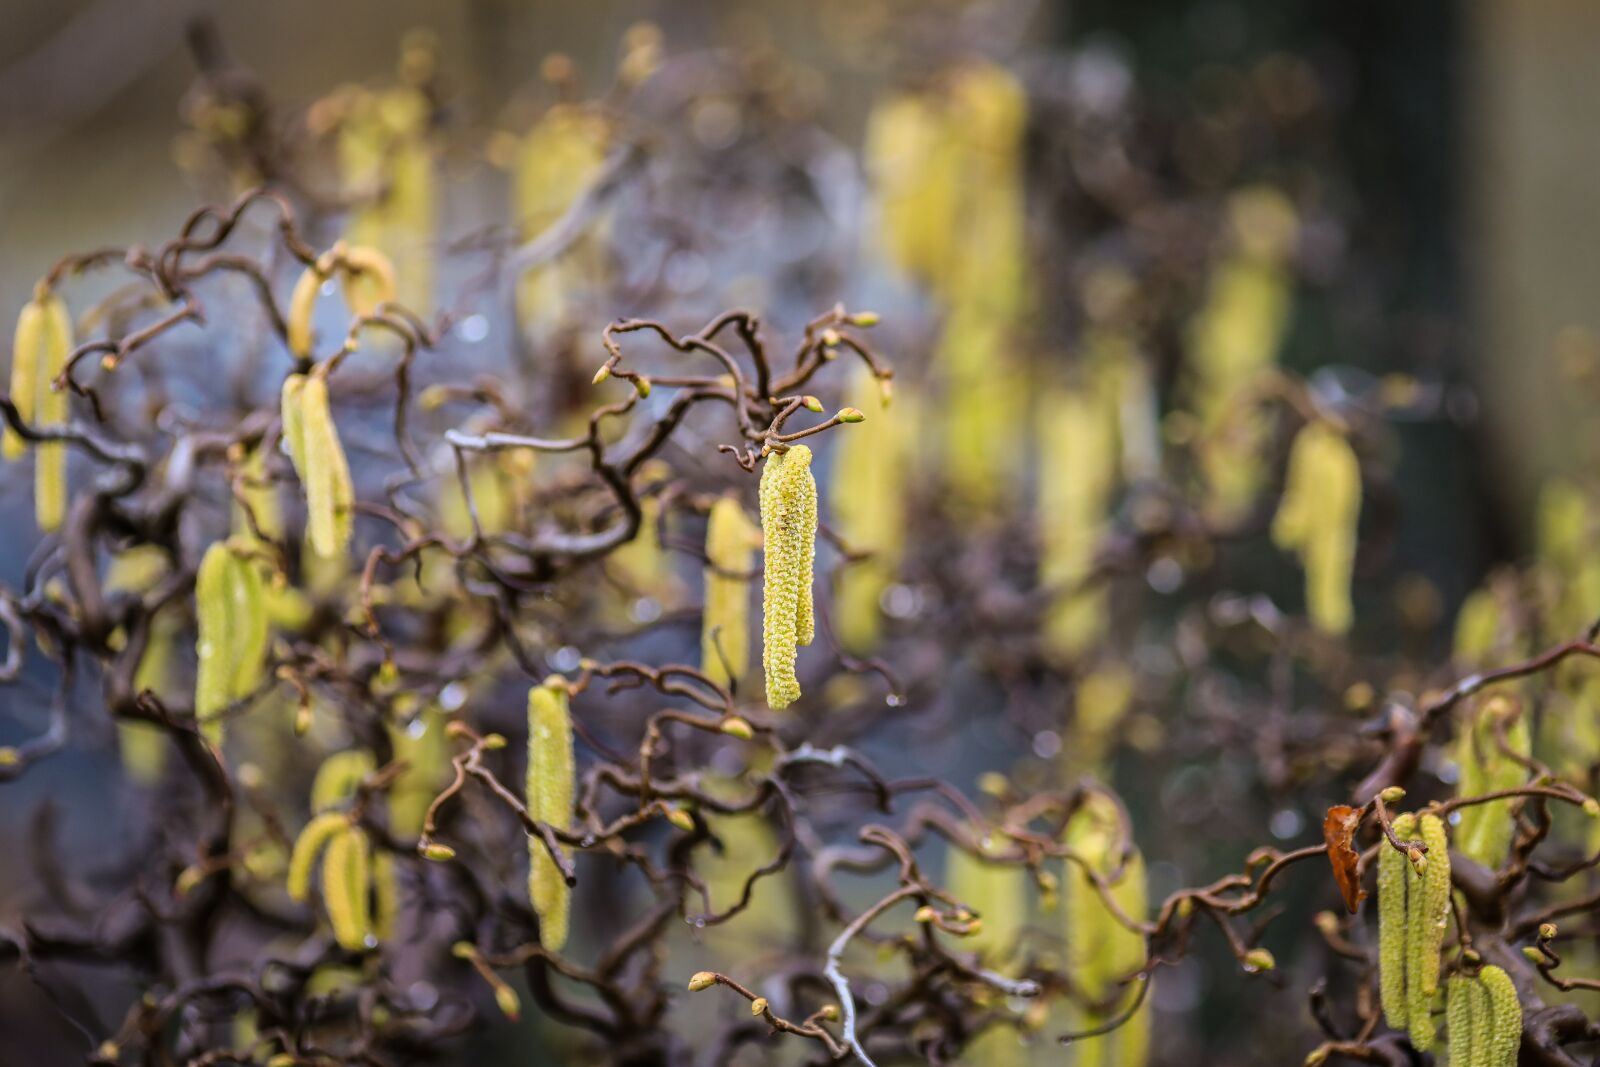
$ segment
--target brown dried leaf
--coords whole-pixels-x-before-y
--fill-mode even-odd
[[[1323,829],[1330,864],[1348,910],[1354,914],[1366,893],[1360,885],[1358,867],[1359,854],[1351,843],[1361,818],[1360,809],[1344,805],[1338,805],[1327,809]]]

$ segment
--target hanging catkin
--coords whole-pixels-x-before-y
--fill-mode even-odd
[[[1262,467],[1261,450],[1267,435],[1264,418],[1248,404],[1249,393],[1271,368],[1290,322],[1294,279],[1288,267],[1298,235],[1299,221],[1293,203],[1279,190],[1261,185],[1234,193],[1229,205],[1230,247],[1212,270],[1203,305],[1189,328],[1185,356],[1192,374],[1192,395],[1203,443],[1197,454],[1207,493],[1207,509],[1218,523],[1232,524],[1248,511],[1260,484]]]
[[[1486,700],[1461,723],[1455,754],[1459,769],[1457,796],[1468,797],[1512,789],[1526,782],[1529,771],[1499,747],[1496,729],[1503,729],[1507,749],[1513,754],[1526,758],[1532,750],[1528,723],[1515,702],[1499,695]],[[1506,860],[1515,824],[1517,801],[1506,799],[1462,807],[1454,835],[1459,853],[1491,868],[1497,868]]]
[[[63,299],[42,285],[36,287],[33,300],[24,306],[16,327],[10,390],[11,399],[23,421],[41,428],[64,425],[69,415],[67,392],[53,390],[50,383],[63,371],[73,346],[73,324]],[[38,529],[47,532],[58,529],[64,515],[66,500],[66,446],[58,440],[38,443],[35,462],[35,506]],[[20,456],[27,444],[7,426],[3,438],[3,454],[8,460]]]
[[[1522,1030],[1522,1010],[1514,985],[1506,972],[1497,966],[1485,965],[1476,976],[1458,975],[1447,983],[1447,1034],[1451,1067],[1513,1067],[1517,1062]]]
[[[1068,861],[1061,882],[1067,969],[1076,989],[1098,1004],[1111,999],[1120,987],[1124,992],[1115,1006],[1104,1014],[1075,1005],[1074,1026],[1097,1026],[1124,1009],[1138,987],[1118,985],[1145,967],[1145,939],[1118,918],[1080,864]],[[1124,853],[1123,825],[1113,804],[1100,794],[1092,794],[1066,826],[1063,843],[1099,877],[1110,882],[1109,895],[1125,917],[1134,922],[1145,921],[1148,903],[1144,863],[1137,848]],[[1148,1055],[1151,1019],[1148,1000],[1130,1019],[1111,1033],[1082,1041],[1079,1063],[1099,1063],[1108,1067],[1142,1067]]]
[[[708,519],[705,547],[708,563],[704,570],[705,589],[701,639],[703,672],[719,685],[726,686],[744,676],[749,667],[749,601],[754,552],[762,536],[734,497],[722,497],[713,504]]]
[[[1441,819],[1426,812],[1419,816],[1404,813],[1393,820],[1393,832],[1402,842],[1419,838],[1428,850],[1420,859],[1422,870],[1418,871],[1409,858],[1386,844],[1379,857],[1379,949],[1380,995],[1386,1020],[1394,1029],[1408,1029],[1413,1045],[1426,1052],[1436,1040],[1431,1008],[1438,989],[1442,945],[1449,915],[1450,871],[1447,832]]]
[[[311,877],[316,860],[333,836],[350,825],[347,815],[335,811],[314,816],[307,824],[294,843],[287,870],[286,890],[291,899],[303,902],[309,896]]]
[[[283,386],[281,405],[284,438],[306,494],[308,539],[314,552],[325,559],[344,555],[353,528],[354,496],[349,466],[330,409],[324,364],[309,375],[289,375]]]
[[[764,546],[763,661],[768,705],[775,710],[787,707],[801,695],[795,671],[798,646],[810,644],[814,631],[812,592],[814,546],[817,524],[817,486],[810,469],[812,452],[803,444],[768,456],[759,485]]]
[[[365,833],[357,827],[348,826],[334,834],[323,854],[322,891],[325,908],[337,942],[345,949],[356,951],[364,948],[372,931],[369,898],[371,888],[369,846]]]
[[[836,571],[832,619],[841,645],[852,653],[867,654],[877,642],[880,628],[882,596],[897,575],[905,541],[905,501],[908,488],[911,427],[916,426],[914,399],[903,394],[895,399],[895,411],[885,410],[841,437],[835,459],[835,469],[851,472],[849,478],[834,478],[830,484],[829,503],[837,531],[852,551],[870,553],[870,557],[852,562]],[[864,366],[858,370],[851,388],[850,403],[859,409],[887,408],[884,390],[887,384]]]
[[[554,675],[530,691],[528,701],[528,755],[526,785],[526,804],[530,817],[564,831],[571,825],[575,785],[575,765],[568,690],[564,680]],[[530,862],[529,891],[531,903],[540,921],[540,940],[545,948],[558,952],[566,942],[569,927],[570,889],[540,836],[526,835]]]
[[[1329,635],[1346,633],[1352,621],[1350,590],[1361,501],[1359,461],[1342,433],[1321,420],[1308,423],[1297,435],[1291,447],[1285,493],[1272,525],[1273,540],[1280,548],[1297,553],[1305,570],[1305,595],[1308,614],[1318,628]]]
[[[237,555],[231,543],[215,542],[206,550],[196,577],[197,659],[195,714],[205,736],[215,744],[222,740],[222,720],[217,716],[233,702],[251,693],[260,682],[268,640],[265,592],[260,573],[252,562]]]

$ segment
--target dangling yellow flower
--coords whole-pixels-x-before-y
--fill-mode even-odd
[[[1297,435],[1291,447],[1285,493],[1272,525],[1272,540],[1282,549],[1298,553],[1306,573],[1307,612],[1317,627],[1327,634],[1342,634],[1350,628],[1353,613],[1350,592],[1361,500],[1360,463],[1343,434],[1321,420],[1307,424]]]
[[[815,539],[817,524],[817,486],[810,469],[812,454],[808,447],[801,445],[768,455],[759,486],[764,547],[764,630],[763,661],[768,705],[775,710],[787,707],[802,695],[795,671],[798,645],[809,645],[814,635],[812,591]]]
[[[744,677],[749,665],[748,607],[754,551],[761,543],[761,534],[733,497],[721,497],[712,505],[707,525],[704,605],[702,621],[702,671],[717,684],[726,686]]]

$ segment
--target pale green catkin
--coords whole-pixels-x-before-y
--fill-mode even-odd
[[[716,683],[725,686],[742,678],[747,671],[749,658],[748,611],[749,589],[754,550],[760,542],[760,535],[737,501],[731,497],[722,497],[713,504],[709,514],[705,545],[708,563],[704,571],[705,590],[702,623],[702,671]]]
[[[340,813],[327,813],[315,816],[306,826],[295,841],[288,866],[286,888],[291,899],[303,902],[309,896],[311,876],[315,861],[325,846],[334,835],[349,825],[348,817]]]
[[[1482,1062],[1476,1026],[1479,1019],[1487,1016],[1487,996],[1477,979],[1457,975],[1447,982],[1447,1037],[1451,1067],[1475,1067]]]
[[[268,632],[265,589],[259,571],[249,560],[241,559],[228,543],[216,542],[207,549],[196,576],[197,658],[195,713],[204,735],[214,744],[222,742],[221,712],[235,701],[249,694],[259,682],[268,644]]]
[[[69,417],[68,393],[54,390],[50,384],[64,369],[73,345],[73,322],[63,300],[41,284],[19,317],[14,342],[10,394],[21,420],[41,428],[64,425]],[[66,508],[66,445],[61,441],[46,441],[37,445],[35,461],[35,497],[36,523],[41,531],[50,532],[60,527]],[[4,436],[3,452],[7,459],[19,457],[27,446],[23,439],[7,427]]]
[[[1396,1030],[1407,1029],[1409,1008],[1406,992],[1408,925],[1407,917],[1411,870],[1408,858],[1385,842],[1380,850],[1378,878],[1380,998],[1386,1022]],[[1416,817],[1408,813],[1394,817],[1392,828],[1398,839],[1405,840],[1416,837]]]
[[[1414,881],[1408,899],[1408,964],[1407,968],[1408,1022],[1412,1042],[1420,1051],[1430,1049],[1436,1035],[1431,1013],[1432,1002],[1438,991],[1442,947],[1450,910],[1450,866],[1447,834],[1443,821],[1433,814],[1425,813],[1418,818],[1417,828],[1427,849],[1423,874],[1409,874]]]
[[[526,806],[531,817],[563,831],[569,828],[572,820],[575,790],[575,762],[568,690],[560,676],[553,676],[530,691],[528,701],[528,757],[526,783]],[[540,923],[540,944],[552,951],[559,951],[566,942],[569,928],[570,890],[540,836],[527,834],[529,858],[529,896]]]
[[[795,671],[798,645],[809,644],[814,635],[812,588],[817,512],[817,486],[810,469],[812,454],[807,446],[794,446],[785,452],[768,455],[761,479],[760,498],[764,544],[763,661],[768,705],[776,711],[791,705],[801,694]]]
[[[320,766],[313,781],[310,797],[311,810],[315,813],[323,812],[351,798],[362,780],[375,769],[376,763],[372,753],[363,749],[349,749],[330,755]]]
[[[347,458],[340,442],[330,409],[326,377],[314,373],[307,377],[299,393],[300,473],[306,492],[308,536],[313,550],[319,557],[332,558],[344,553],[351,537],[354,505],[352,483]]]
[[[355,951],[365,948],[372,929],[368,899],[370,891],[370,873],[369,846],[365,835],[359,828],[348,826],[335,834],[324,852],[322,887],[325,908],[337,942],[345,949]]]
[[[1479,977],[1487,994],[1490,1022],[1487,1046],[1479,1054],[1486,1053],[1485,1067],[1514,1067],[1518,1060],[1522,1031],[1522,1010],[1514,984],[1508,974],[1500,968],[1491,965],[1484,967]]]
[[[1507,749],[1526,758],[1532,749],[1528,723],[1515,703],[1500,696],[1486,701],[1460,725],[1456,756],[1460,770],[1457,797],[1468,797],[1515,788],[1527,781],[1529,770],[1500,750],[1496,737],[1496,725],[1504,722]],[[1506,860],[1515,826],[1516,802],[1506,799],[1464,807],[1454,834],[1460,854],[1491,868],[1497,868]]]

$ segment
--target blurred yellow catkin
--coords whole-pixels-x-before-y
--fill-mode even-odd
[[[354,496],[349,466],[330,409],[324,363],[308,375],[290,374],[283,384],[281,409],[285,441],[306,493],[308,542],[316,555],[327,558],[343,556],[353,528]]]
[[[1063,871],[1062,888],[1067,968],[1076,990],[1094,1003],[1114,1005],[1101,1012],[1074,1001],[1072,1019],[1073,1028],[1090,1028],[1118,1015],[1138,993],[1137,981],[1123,983],[1146,966],[1144,938],[1122,921],[1145,922],[1148,908],[1145,868],[1141,854],[1133,847],[1124,855],[1121,822],[1113,804],[1101,794],[1091,794],[1066,827],[1063,843],[1108,885],[1108,894],[1123,918],[1119,918],[1080,865],[1069,861]],[[1148,1057],[1151,1019],[1148,998],[1128,1021],[1109,1034],[1073,1043],[1075,1067],[1142,1067]]]
[[[518,226],[525,240],[534,240],[559,220],[596,178],[603,165],[610,135],[609,124],[598,111],[579,105],[561,103],[552,106],[518,143],[512,159],[514,206]],[[555,261],[535,267],[520,279],[517,291],[519,319],[525,327],[545,331],[568,322],[573,294],[600,281],[602,264],[599,228],[589,231]]]
[[[1288,268],[1298,234],[1298,218],[1292,203],[1279,191],[1262,185],[1235,193],[1229,204],[1230,241],[1226,252],[1213,269],[1203,305],[1190,326],[1187,347],[1193,403],[1201,434],[1197,456],[1205,485],[1207,508],[1215,522],[1233,524],[1246,514],[1261,484],[1263,473],[1261,450],[1266,436],[1264,419],[1249,402],[1249,394],[1274,365],[1290,321],[1294,279]]]
[[[214,744],[221,744],[224,723],[219,714],[233,702],[250,694],[261,681],[269,636],[263,587],[259,572],[251,561],[239,557],[231,543],[213,542],[203,557],[196,577],[197,653],[195,713],[203,734]]]
[[[954,67],[927,87],[898,94],[878,104],[869,118],[865,154],[878,211],[878,243],[889,264],[926,287],[939,301],[946,320],[935,361],[940,388],[941,468],[953,510],[967,518],[992,513],[1008,492],[1017,452],[1015,433],[1027,397],[1010,355],[1013,337],[1028,300],[1021,152],[1028,112],[1025,92],[1012,74],[991,63],[971,62]]]
[[[1353,615],[1350,591],[1361,502],[1360,462],[1341,431],[1318,419],[1307,424],[1296,437],[1291,447],[1284,495],[1272,524],[1272,538],[1278,547],[1297,554],[1305,571],[1306,608],[1313,623],[1326,634],[1341,634],[1349,630]]]
[[[704,570],[704,601],[701,639],[702,671],[718,685],[726,686],[744,677],[749,667],[749,606],[755,551],[761,544],[761,531],[748,517],[736,499],[725,495],[712,505],[708,519],[705,546],[708,563]]]
[[[145,647],[134,676],[135,692],[152,691],[160,697],[168,693],[182,615],[177,605],[169,605],[166,610],[157,610],[151,619]],[[170,748],[167,729],[148,722],[125,721],[118,724],[119,750],[123,767],[130,778],[143,785],[153,784],[161,778]],[[106,572],[106,591],[112,593],[148,593],[169,571],[167,555],[155,545],[139,545],[112,557]]]
[[[1060,656],[1074,658],[1083,655],[1103,632],[1106,620],[1104,589],[1087,583],[1093,573],[1098,544],[1105,525],[1118,470],[1116,442],[1116,398],[1099,378],[1087,386],[1053,392],[1038,406],[1039,444],[1038,528],[1041,583],[1055,593],[1045,621],[1044,638],[1049,648]]]
[[[351,212],[345,233],[350,244],[378,250],[394,265],[396,297],[409,309],[424,316],[431,311],[434,285],[434,240],[437,230],[435,159],[430,129],[432,106],[424,87],[433,77],[438,43],[426,31],[413,31],[403,40],[400,70],[403,84],[375,91],[349,86],[338,92],[338,159],[344,195],[357,205]]]
[[[526,804],[530,817],[564,831],[569,828],[573,816],[575,768],[568,690],[564,679],[554,675],[530,691],[528,699],[528,753],[526,783]],[[530,864],[529,883],[530,900],[540,922],[540,942],[546,949],[557,952],[565,945],[569,931],[571,891],[541,838],[529,833],[527,843]]]
[[[1529,771],[1512,756],[1528,757],[1531,752],[1530,730],[1517,702],[1501,696],[1492,696],[1468,711],[1458,727],[1455,756],[1459,769],[1457,796],[1467,797],[1514,788],[1527,781]],[[1514,829],[1517,804],[1509,799],[1463,807],[1453,835],[1459,853],[1494,870],[1506,860]],[[1510,754],[1502,750],[1496,735],[1502,733]]]
[[[10,395],[23,421],[38,427],[53,427],[65,424],[69,414],[67,391],[54,391],[50,384],[64,369],[73,345],[73,322],[62,298],[41,283],[19,317],[14,341]],[[66,471],[67,452],[63,442],[51,441],[37,445],[34,478],[36,522],[42,532],[57,530],[64,516],[67,492]],[[0,450],[8,460],[19,457],[27,446],[22,438],[7,427],[0,442]]]
[[[906,537],[906,499],[912,474],[910,458],[916,401],[902,388],[890,409],[881,381],[864,366],[853,377],[848,402],[860,410],[877,413],[838,439],[829,497],[835,528],[851,551],[872,553],[869,558],[843,565],[837,570],[832,623],[843,648],[860,655],[869,652],[877,642],[881,626],[881,598],[898,573]]]

